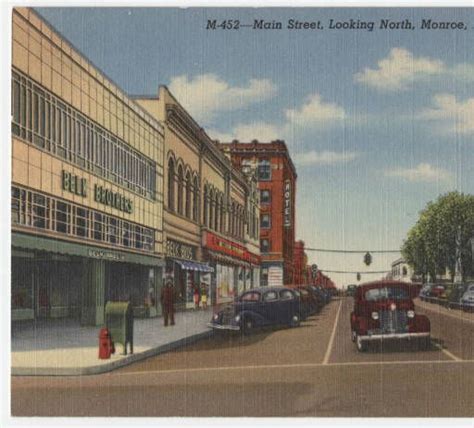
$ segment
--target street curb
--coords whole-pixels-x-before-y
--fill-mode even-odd
[[[112,371],[121,367],[126,366],[141,360],[185,346],[205,338],[212,336],[213,331],[209,330],[162,345],[142,352],[129,355],[119,360],[105,364],[80,368],[70,367],[11,367],[11,376],[74,376],[95,375]]]

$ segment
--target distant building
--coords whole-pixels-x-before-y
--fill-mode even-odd
[[[406,282],[412,282],[412,278],[414,274],[413,268],[409,266],[407,262],[402,258],[400,258],[391,263],[391,271],[389,277],[389,279]]]
[[[304,241],[300,240],[295,242],[294,247],[294,281],[293,279],[294,284],[299,285],[308,284],[308,277],[307,272],[308,274],[307,266],[308,260],[307,256],[305,252],[305,245]]]
[[[261,279],[261,285],[281,285],[294,283],[294,257],[295,229],[295,199],[297,174],[286,145],[283,141],[278,140],[267,143],[263,143],[255,140],[249,143],[234,141],[230,143],[221,143],[220,146],[229,157],[234,165],[245,173],[253,170],[256,171],[260,196],[260,246],[262,258]]]

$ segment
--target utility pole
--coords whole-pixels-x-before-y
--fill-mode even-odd
[[[454,282],[462,282],[462,269],[461,248],[461,226],[458,226],[455,243],[456,241],[455,256],[455,269]]]

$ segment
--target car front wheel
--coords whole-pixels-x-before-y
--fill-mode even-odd
[[[359,352],[363,352],[367,351],[368,347],[368,345],[367,341],[362,340],[360,336],[358,335],[356,335],[356,343],[357,349]]]

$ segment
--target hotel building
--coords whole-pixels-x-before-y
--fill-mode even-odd
[[[262,257],[261,278],[261,285],[268,285],[272,286],[294,284],[294,278],[295,210],[295,198],[297,173],[284,141],[277,140],[269,143],[254,141],[247,143],[235,141],[231,143],[220,143],[219,145],[230,158],[234,166],[245,172],[256,171],[260,196],[260,245]]]

